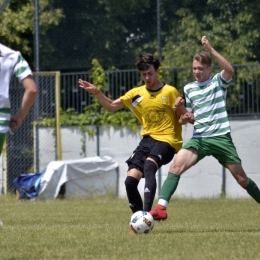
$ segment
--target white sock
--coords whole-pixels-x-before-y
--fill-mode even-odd
[[[166,207],[168,206],[168,202],[167,201],[163,199],[159,199],[158,204],[163,206]]]

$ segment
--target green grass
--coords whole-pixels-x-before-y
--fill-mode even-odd
[[[156,260],[173,259],[193,260],[226,259],[260,259],[260,206],[251,199],[240,200],[218,199],[185,200],[177,199],[172,200],[168,208],[169,218],[162,223],[156,222],[153,231],[147,235],[128,235],[131,212],[128,206],[127,200],[115,198],[111,196],[85,199],[30,201],[17,202],[15,196],[0,196],[0,218],[3,223],[3,227],[0,231],[0,259],[16,260],[25,259],[132,259]]]

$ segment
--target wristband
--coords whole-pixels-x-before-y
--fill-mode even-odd
[[[100,89],[95,95],[94,93],[95,96],[100,93]]]

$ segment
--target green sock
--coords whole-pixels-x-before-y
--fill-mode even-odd
[[[260,191],[258,187],[254,181],[249,178],[249,182],[247,187],[246,188],[246,189],[248,193],[254,200],[260,204]]]
[[[163,199],[169,202],[171,197],[174,193],[177,187],[179,182],[180,176],[174,173],[169,172],[167,177],[163,184],[159,197],[161,199]]]

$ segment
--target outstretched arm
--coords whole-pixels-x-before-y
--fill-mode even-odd
[[[95,96],[99,102],[106,110],[110,112],[114,112],[123,108],[125,108],[123,103],[122,103],[120,99],[112,100],[104,95],[96,86],[86,81],[79,79],[78,82],[79,86]]]
[[[230,63],[220,54],[212,47],[209,41],[206,36],[203,36],[201,40],[202,43],[208,52],[210,52],[212,56],[216,59],[219,65],[222,69],[222,76],[223,76],[225,80],[229,81],[232,77],[234,73],[234,69]]]

